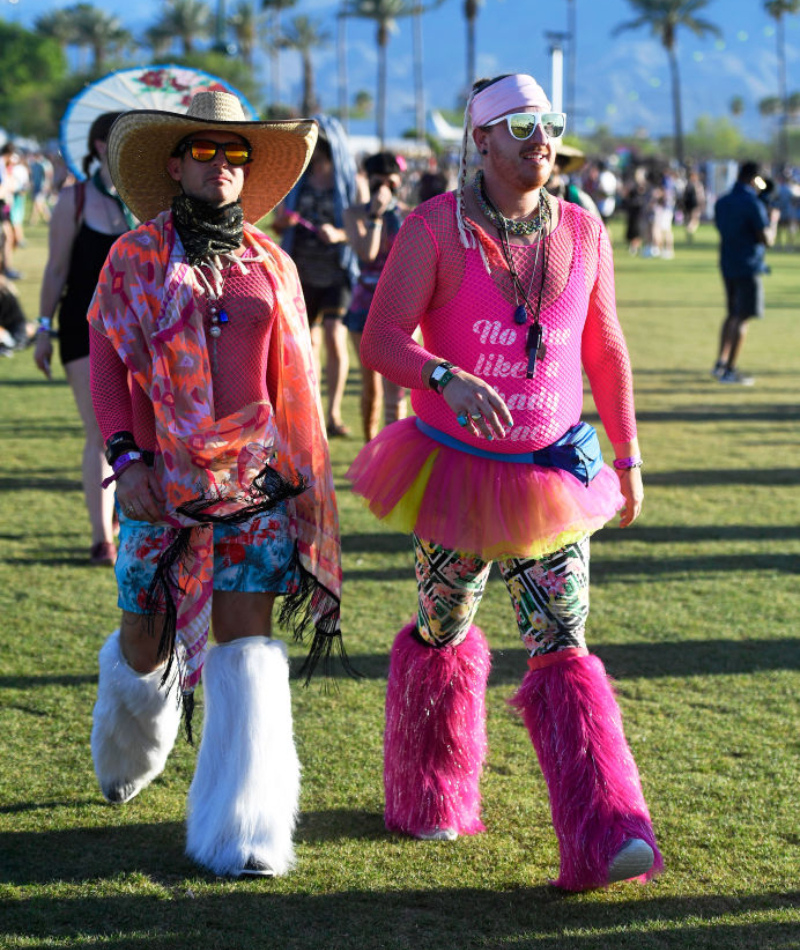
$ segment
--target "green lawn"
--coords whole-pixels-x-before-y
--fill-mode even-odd
[[[3,619],[0,658],[0,948],[345,948],[440,950],[539,948],[591,949],[800,948],[800,820],[797,815],[800,738],[800,503],[800,344],[797,255],[773,253],[766,321],[752,327],[741,364],[758,378],[755,388],[723,387],[710,376],[723,309],[714,231],[705,225],[691,248],[680,241],[674,261],[634,259],[617,243],[618,300],[634,364],[647,496],[643,516],[632,529],[607,528],[594,539],[591,643],[617,681],[623,713],[667,864],[665,875],[647,887],[627,883],[602,892],[565,896],[548,887],[558,861],[544,784],[525,730],[506,704],[526,669],[503,584],[494,576],[479,616],[495,653],[488,700],[490,753],[483,789],[487,833],[450,844],[422,843],[387,834],[382,823],[382,706],[390,642],[415,605],[409,539],[383,531],[349,492],[344,475],[358,440],[335,440],[332,448],[342,521],[345,579],[343,614],[346,646],[363,679],[294,689],[295,729],[304,772],[297,870],[277,881],[228,882],[203,874],[183,855],[184,804],[196,751],[180,741],[162,778],[121,809],[102,804],[88,751],[98,649],[118,619],[113,572],[87,567],[88,527],[79,483],[80,424],[60,365],[49,383],[34,370],[30,351],[0,362],[2,465],[0,473],[0,615]],[[16,262],[27,276],[20,286],[29,316],[36,317],[45,233],[33,228]],[[348,385],[346,420],[357,431],[357,374]]]

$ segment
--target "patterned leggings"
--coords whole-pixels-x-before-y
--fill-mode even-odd
[[[585,648],[584,630],[589,608],[589,535],[582,539],[540,559],[509,559],[497,561],[513,604],[522,641],[532,657],[570,648]],[[432,646],[458,645],[466,636],[480,603],[489,575],[491,563],[469,555],[464,555],[423,540],[414,535],[415,569],[419,595],[418,630],[421,637]]]

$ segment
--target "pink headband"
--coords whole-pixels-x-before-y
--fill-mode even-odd
[[[523,74],[514,74],[496,82],[474,95],[470,109],[470,117],[473,129],[479,127],[498,117],[527,106],[545,106],[549,108],[549,101],[543,89],[531,76]]]

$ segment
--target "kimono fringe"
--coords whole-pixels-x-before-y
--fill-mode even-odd
[[[340,600],[305,569],[295,551],[295,571],[298,578],[297,588],[284,596],[279,616],[279,623],[291,631],[296,642],[303,643],[311,627],[314,631],[308,654],[299,671],[300,677],[304,677],[307,686],[321,661],[326,678],[332,678],[333,654],[337,654],[345,671],[354,678],[362,676],[350,663],[344,645],[340,627]]]
[[[308,486],[307,480],[301,474],[294,483],[267,465],[253,480],[249,491],[231,495],[205,493],[179,507],[177,513],[195,520],[198,526],[218,524],[236,525],[246,522],[255,516],[272,510],[279,504],[304,492]],[[158,647],[158,658],[166,662],[162,685],[169,679],[176,653],[178,605],[179,597],[183,592],[178,582],[180,566],[191,552],[193,526],[175,529],[173,539],[159,557],[153,577],[147,591],[144,610],[149,619],[150,633],[155,636],[155,616],[163,615],[163,625]],[[188,741],[192,744],[192,718],[194,707],[193,693],[189,691],[183,694],[184,722]],[[225,514],[218,514],[208,510],[221,504],[233,502],[241,504],[236,510]],[[338,623],[338,599],[336,603]]]

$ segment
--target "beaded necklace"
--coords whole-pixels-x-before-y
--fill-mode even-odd
[[[515,220],[506,218],[489,199],[485,189],[484,175],[482,170],[478,170],[473,180],[474,193],[482,212],[500,232],[501,229],[518,236],[528,236],[536,232],[541,232],[545,222],[541,212],[544,204],[541,194],[540,199],[539,212],[535,218],[528,220]]]

